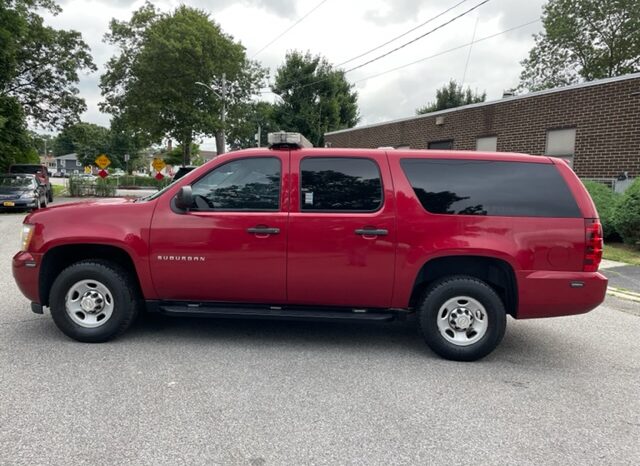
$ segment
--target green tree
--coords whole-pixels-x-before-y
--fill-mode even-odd
[[[216,136],[219,141],[223,129],[221,118],[222,102],[221,98],[223,74],[226,78],[226,104],[228,109],[247,101],[260,89],[265,71],[255,63],[248,60],[243,46],[236,42],[202,11],[181,5],[171,14],[159,13],[151,3],[147,3],[136,11],[129,22],[112,20],[106,40],[120,49],[120,54],[108,60],[106,73],[101,77],[101,87],[104,98],[101,109],[112,114],[129,128],[134,128],[153,143],[167,137],[178,141],[183,150],[183,163],[189,164],[192,143],[196,137],[205,135]],[[198,86],[196,82],[205,83],[217,92]]]
[[[354,86],[345,79],[344,72],[336,69],[322,56],[313,56],[309,53],[304,54],[294,50],[286,55],[285,62],[276,72],[275,82],[271,90],[283,100],[275,106],[275,121],[281,130],[300,132],[315,146],[324,146],[324,134],[329,131],[354,127],[359,120],[357,101],[357,92],[353,90]]]
[[[436,100],[416,110],[416,114],[420,115],[446,109],[453,108],[474,103],[484,102],[486,99],[486,91],[481,94],[471,91],[470,86],[465,89],[452,78],[449,83],[436,91]]]
[[[228,116],[228,144],[234,150],[256,147],[258,142],[255,137],[260,126],[260,146],[264,148],[267,144],[267,136],[269,132],[274,132],[279,130],[279,126],[275,119],[275,106],[269,102],[259,101],[236,106]]]
[[[81,122],[73,125],[66,126],[60,133],[55,140],[53,147],[54,157],[71,153],[76,153],[79,159],[83,165],[92,165],[96,157],[103,153],[109,155],[111,147],[111,133],[109,129],[101,126],[90,123]]]
[[[25,117],[19,102],[14,98],[4,96],[0,96],[0,173],[6,172],[9,166],[14,163],[37,163],[39,159],[36,151],[33,149],[31,137],[26,128]]]
[[[57,15],[61,10],[52,0],[1,0],[0,5],[0,96],[14,97],[21,104],[25,116],[46,127],[58,127],[78,120],[79,116],[86,108],[84,100],[78,96],[79,91],[77,86],[79,70],[96,70],[87,45],[82,39],[81,34],[75,31],[56,30],[45,25],[42,17],[37,12],[40,8]]]
[[[174,166],[185,165],[183,158],[184,149],[179,145],[168,151],[161,151],[160,156],[164,160],[166,164]],[[189,152],[193,158],[197,158],[200,151],[199,145],[192,142]]]
[[[522,64],[523,68],[520,78],[519,90],[533,91],[567,85],[573,83],[611,77],[640,71],[640,3],[636,0],[550,0],[544,7],[542,18],[544,31],[534,36],[535,44]]]

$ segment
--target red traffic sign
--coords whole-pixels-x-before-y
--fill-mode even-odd
[[[103,169],[102,171],[101,169],[98,173],[99,176],[104,179],[105,178],[108,176],[108,172]]]
[[[161,180],[165,177],[164,176],[162,173],[158,172],[155,176],[155,177],[157,180]]]

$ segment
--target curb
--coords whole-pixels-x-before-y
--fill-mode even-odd
[[[613,287],[609,286],[607,290],[607,294],[620,298],[640,303],[640,293],[633,292]]]

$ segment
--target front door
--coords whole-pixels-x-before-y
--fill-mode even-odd
[[[325,156],[317,152],[303,151],[291,151],[292,174],[291,185],[292,192],[289,231],[287,290],[289,303],[294,304],[358,307],[390,307],[393,289],[396,233],[394,198],[389,169],[385,152],[379,151],[346,157]]]
[[[192,183],[194,202],[189,212],[182,213],[171,207],[170,200],[162,199],[155,212],[151,228],[151,271],[155,288],[160,298],[166,300],[259,303],[284,303],[286,299],[286,242],[287,236],[289,151],[275,151],[271,154],[235,159],[222,163]]]

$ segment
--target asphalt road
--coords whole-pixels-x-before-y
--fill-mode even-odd
[[[1,214],[0,219],[0,367],[0,464],[231,464],[248,465],[289,464],[640,464],[640,313],[635,304],[613,300],[585,316],[516,322],[510,318],[506,337],[497,351],[478,363],[457,363],[440,360],[424,346],[412,323],[374,324],[347,324],[155,318],[137,325],[117,341],[93,346],[70,341],[56,329],[50,317],[31,314],[27,300],[19,294],[10,272],[10,259],[17,247],[21,214]]]

